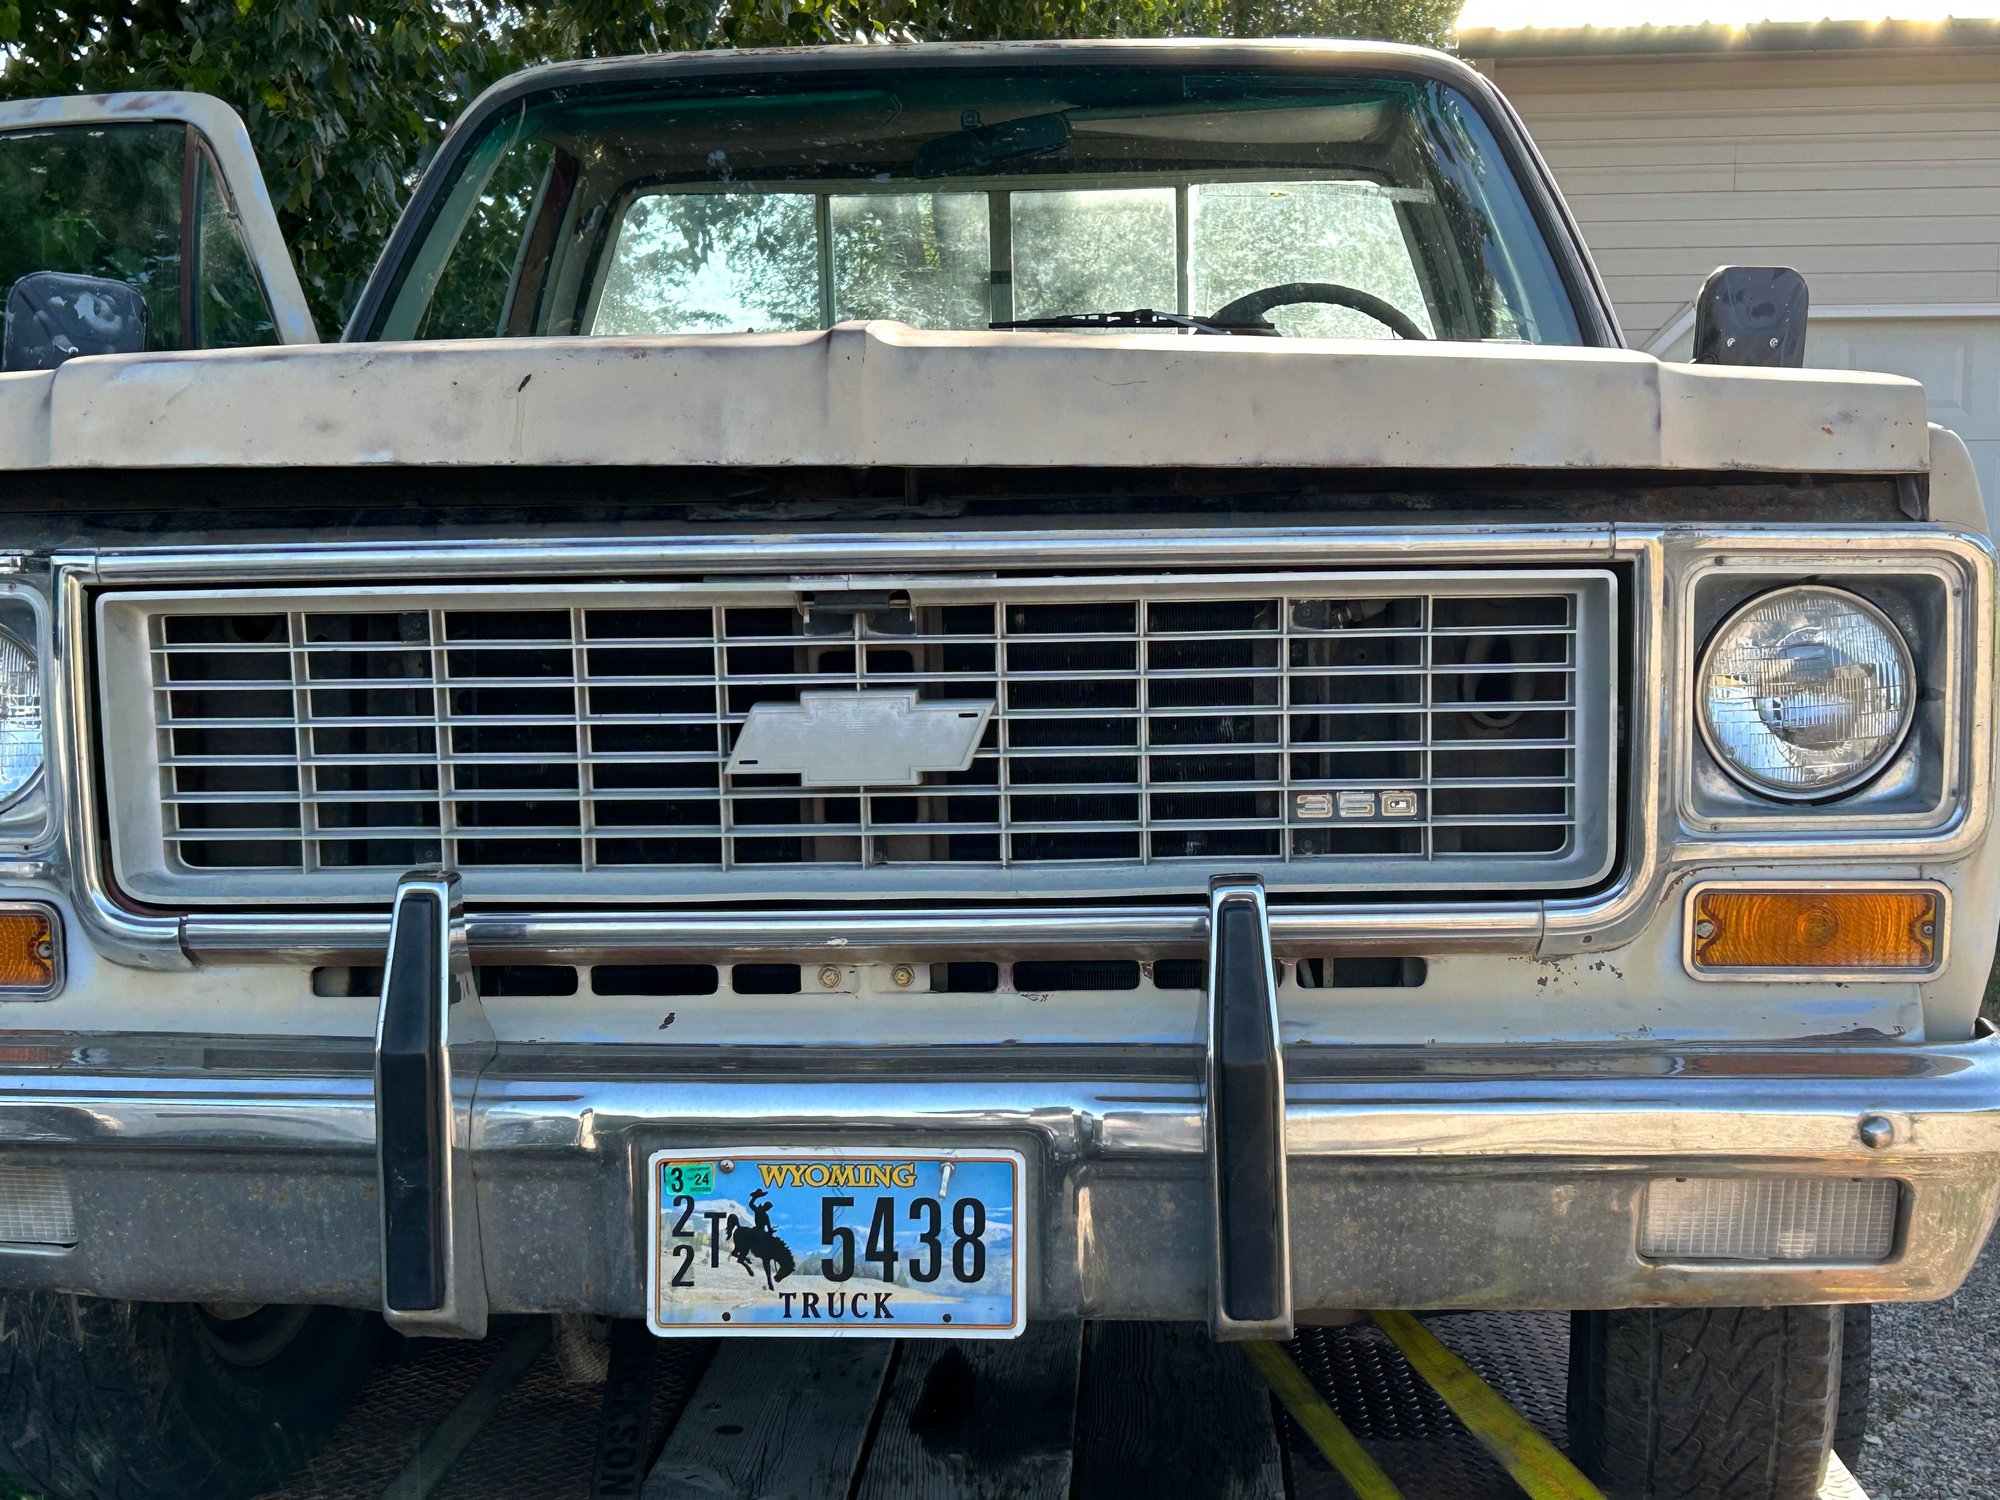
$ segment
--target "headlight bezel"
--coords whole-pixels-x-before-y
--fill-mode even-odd
[[[1718,768],[1751,794],[1790,806],[1820,804],[1839,800],[1861,790],[1884,773],[1907,742],[1915,724],[1921,684],[1915,650],[1906,633],[1884,609],[1854,588],[1816,581],[1799,581],[1764,590],[1734,604],[1709,631],[1694,664],[1695,697],[1691,708],[1702,744]],[[1896,726],[1873,753],[1840,779],[1807,787],[1788,787],[1772,782],[1740,762],[1725,749],[1711,715],[1708,690],[1712,665],[1736,626],[1755,610],[1779,603],[1789,597],[1831,599],[1849,607],[1878,627],[1899,663],[1906,682]]]
[[[1967,538],[1869,533],[1867,545],[1846,550],[1835,537],[1821,533],[1754,537],[1707,535],[1691,539],[1674,566],[1677,656],[1666,720],[1672,724],[1677,838],[1693,846],[1781,852],[1811,846],[1911,848],[1958,840],[1984,820],[1988,792],[1980,734],[1992,697],[1973,673],[1993,634],[1982,611],[1991,608],[1989,548]],[[1697,670],[1716,631],[1738,608],[1773,590],[1801,585],[1840,590],[1858,596],[1890,617],[1915,660],[1916,716],[1887,765],[1845,794],[1819,800],[1782,800],[1751,790],[1723,768],[1698,727],[1701,695]]]

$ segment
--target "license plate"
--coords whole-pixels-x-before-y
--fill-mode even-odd
[[[1025,1327],[1024,1268],[1019,1250],[1025,1158],[1014,1151],[742,1150],[728,1153],[666,1149],[649,1158],[649,1325],[657,1335],[822,1336],[1012,1338]]]

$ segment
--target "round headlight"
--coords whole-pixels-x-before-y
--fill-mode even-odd
[[[11,633],[0,629],[0,809],[12,804],[34,783],[42,768],[44,751],[42,699],[38,666],[30,649]]]
[[[1817,587],[1790,587],[1764,595],[1742,606],[1717,629],[1702,658],[1698,675],[1702,732],[1712,754],[1739,782],[1765,795],[1786,799],[1824,798],[1853,788],[1877,772],[1899,747],[1914,715],[1916,688],[1911,654],[1900,632],[1878,608],[1849,592]]]

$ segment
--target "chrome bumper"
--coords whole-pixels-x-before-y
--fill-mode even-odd
[[[1354,1307],[1509,1308],[1929,1299],[1955,1290],[1985,1240],[2000,1194],[2000,1038],[1953,1045],[1730,1047],[1288,1049],[1284,1056],[1292,1301],[1300,1317]],[[1014,1146],[1029,1157],[1029,1303],[1034,1316],[1197,1319],[1207,1316],[1214,1223],[1204,1109],[1206,1059],[1194,1048],[996,1048],[860,1052],[583,1047],[497,1049],[463,1088],[463,1140],[476,1233],[461,1238],[455,1266],[497,1311],[565,1310],[641,1315],[645,1157],[665,1143],[853,1143]],[[74,1245],[0,1247],[0,1283],[137,1298],[311,1301],[377,1306],[381,1290],[373,1052],[364,1041],[16,1036],[0,1086],[0,1164],[59,1170],[74,1204]],[[1906,1185],[1895,1253],[1874,1265],[1662,1263],[1639,1256],[1635,1230],[1645,1181],[1688,1172],[1891,1176]],[[1871,1147],[1858,1128],[1868,1114],[1886,1118],[1893,1138]]]

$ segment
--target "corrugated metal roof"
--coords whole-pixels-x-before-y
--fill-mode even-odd
[[[1456,51],[1468,58],[1542,58],[1674,53],[1764,52],[1971,47],[2000,47],[2000,18],[1957,18],[1939,21],[1891,20],[1754,21],[1739,25],[1531,27],[1461,27],[1456,36]]]

